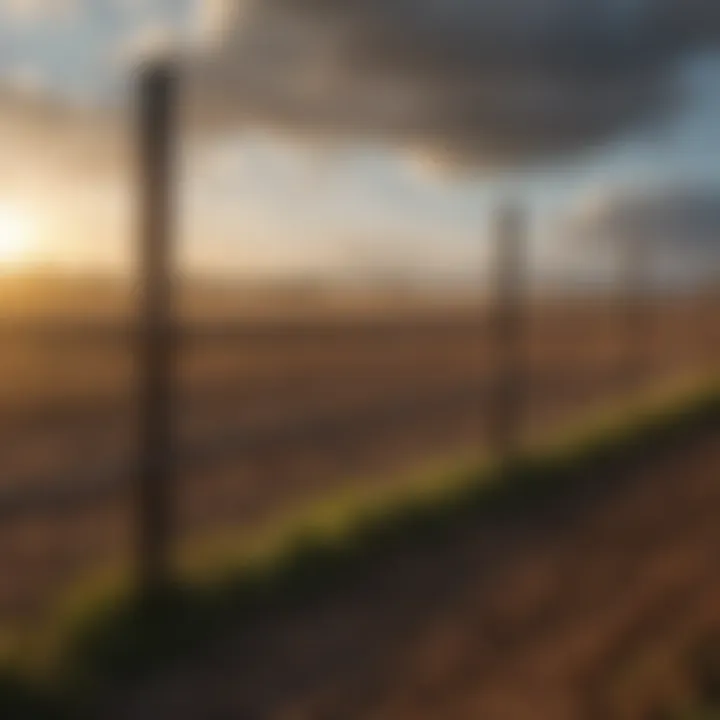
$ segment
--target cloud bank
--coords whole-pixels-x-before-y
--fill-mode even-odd
[[[206,125],[227,126],[249,122],[318,138],[365,138],[428,150],[450,162],[473,165],[529,161],[581,150],[612,137],[637,123],[653,119],[677,102],[674,74],[677,64],[720,38],[720,4],[715,0],[343,0],[238,0],[227,3],[224,36],[215,54],[195,67],[194,100]]]
[[[131,87],[117,78],[129,71],[125,59],[164,45],[194,22],[200,35],[217,39],[211,48],[205,41],[186,56],[188,108],[206,137],[215,138],[216,129],[234,131],[249,125],[323,142],[368,140],[404,149],[413,157],[471,170],[502,165],[520,166],[589,149],[643,122],[661,117],[679,103],[676,69],[684,60],[715,44],[720,35],[719,0],[211,0],[46,0],[0,0],[0,14],[26,18],[73,12],[78,47],[107,55],[87,64],[89,87],[112,96],[113,112],[101,113],[74,106],[53,81],[55,64],[33,66],[24,76],[25,92],[0,87],[0,148],[5,158],[16,158],[2,181],[7,185],[35,165],[35,176],[66,178],[103,172],[127,175],[131,136],[126,107],[117,97]]]
[[[665,187],[632,192],[615,191],[593,196],[580,205],[567,219],[562,230],[564,255],[582,257],[596,265],[607,268],[611,276],[615,273],[618,258],[617,249],[639,241],[648,251],[649,270],[656,278],[685,283],[711,282],[716,286],[720,278],[720,188],[702,185],[664,186]]]
[[[720,262],[720,192],[719,188],[685,186],[671,187],[643,192],[617,192],[598,198],[578,211],[570,224],[575,234],[593,242],[623,242],[640,240],[688,255],[699,252],[711,252]]]

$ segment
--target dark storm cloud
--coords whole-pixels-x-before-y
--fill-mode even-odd
[[[698,282],[716,285],[720,276],[720,187],[697,184],[658,187],[632,191],[615,190],[587,198],[566,216],[558,228],[558,254],[565,262],[570,257],[597,272],[600,267],[610,271],[610,277],[616,276],[618,259],[625,257],[624,248],[639,242],[646,254],[647,270],[654,278],[692,287]]]
[[[720,261],[720,189],[699,187],[673,187],[642,193],[629,193],[608,197],[589,212],[580,214],[575,223],[575,232],[591,240],[604,240],[612,242],[625,242],[635,240],[650,242],[657,246],[687,254],[700,252],[705,257],[713,256]]]
[[[220,124],[243,122],[263,124],[320,137],[368,137],[432,151],[452,162],[472,164],[527,160],[582,148],[607,139],[638,122],[654,118],[675,101],[673,74],[678,62],[716,39],[720,29],[720,4],[715,0],[252,0],[239,3],[215,57],[199,68],[198,101],[206,119]]]

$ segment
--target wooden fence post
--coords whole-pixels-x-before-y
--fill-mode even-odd
[[[493,356],[494,374],[489,422],[491,447],[502,461],[511,460],[521,444],[528,400],[526,300],[527,292],[527,268],[528,264],[527,221],[525,214],[519,205],[508,203],[500,207],[497,212],[493,239],[495,252],[493,272],[494,288],[491,328],[491,352]]]
[[[621,318],[622,327],[621,340],[621,351],[623,358],[623,385],[633,391],[640,390],[648,373],[653,369],[652,355],[651,308],[652,299],[649,278],[650,260],[649,245],[646,240],[635,237],[620,246],[620,292],[622,297]]]
[[[172,62],[158,61],[147,65],[140,71],[138,94],[139,194],[139,330],[138,334],[139,386],[139,460],[136,501],[136,567],[139,590],[144,596],[154,596],[167,587],[171,579],[171,566],[174,496],[175,490],[173,439],[173,378],[175,367],[175,342],[173,308],[173,182],[176,127],[177,77]]]

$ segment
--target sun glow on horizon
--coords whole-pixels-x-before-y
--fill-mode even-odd
[[[33,252],[36,238],[36,228],[32,216],[13,206],[0,203],[0,272],[14,269],[29,261]]]

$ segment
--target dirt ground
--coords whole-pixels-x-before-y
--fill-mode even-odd
[[[707,632],[720,628],[720,574],[717,570],[720,528],[720,435],[716,432],[673,447],[660,448],[652,461],[609,477],[588,478],[567,494],[521,512],[495,517],[474,528],[464,529],[442,543],[398,551],[342,589],[293,612],[267,617],[248,632],[229,631],[208,653],[178,665],[158,680],[111,698],[98,716],[115,720],[207,719],[278,720],[603,720],[656,718],[687,691],[683,653]]]
[[[337,489],[343,483],[395,477],[428,461],[481,450],[487,438],[488,399],[494,372],[483,309],[463,307],[404,312],[254,320],[211,325],[200,321],[185,333],[177,369],[179,396],[176,408],[179,484],[176,533],[186,540],[242,524],[246,526]],[[126,333],[101,318],[86,327],[3,326],[0,359],[0,620],[32,614],[79,574],[130,555],[132,544],[132,485],[136,423],[132,346]],[[602,406],[624,401],[639,383],[652,386],[708,366],[717,347],[716,323],[709,303],[674,302],[656,309],[647,340],[633,346],[645,363],[640,378],[628,378],[627,332],[615,307],[605,305],[547,306],[533,308],[528,318],[525,432],[533,436],[573,423]]]

